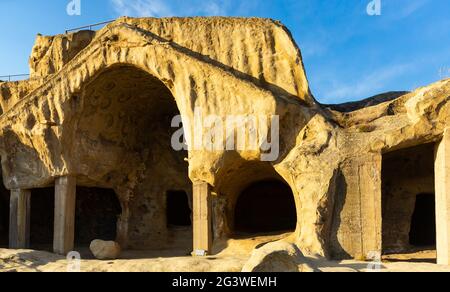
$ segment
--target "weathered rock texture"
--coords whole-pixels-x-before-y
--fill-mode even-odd
[[[53,74],[59,71],[83,49],[91,42],[95,35],[95,32],[91,31],[82,31],[71,34],[52,36],[46,36],[38,35],[29,60],[31,78],[36,77],[45,77],[51,74]]]
[[[279,242],[269,243],[258,249],[254,250],[250,258],[243,268],[242,272],[310,272],[314,270],[306,263],[307,261],[303,256],[301,252],[296,245],[281,241]]]
[[[116,259],[120,256],[121,250],[121,248],[119,244],[113,241],[94,240],[90,245],[90,249],[95,258],[101,260],[112,260]]]
[[[444,80],[410,93],[392,93],[356,104],[328,106],[318,104],[310,92],[299,49],[284,26],[272,20],[229,18],[191,18],[143,19],[121,18],[95,33],[86,32],[50,37],[38,36],[30,61],[33,80],[0,84],[0,102],[3,113],[0,117],[0,154],[2,158],[3,182],[8,189],[29,189],[51,186],[58,176],[76,176],[79,186],[114,189],[120,201],[122,212],[117,224],[117,239],[123,247],[142,248],[182,248],[186,254],[192,249],[190,229],[169,228],[166,221],[166,195],[168,191],[184,191],[192,202],[191,182],[206,181],[213,187],[213,231],[216,241],[233,236],[233,217],[236,199],[241,191],[251,184],[262,180],[282,180],[290,186],[294,195],[298,221],[293,238],[302,252],[337,257],[365,257],[382,250],[382,167],[383,155],[392,151],[428,143],[438,142],[449,122],[450,80]],[[186,124],[193,121],[195,108],[200,108],[203,115],[278,115],[280,119],[280,156],[275,162],[260,162],[261,151],[200,151],[174,152],[170,146],[171,129],[169,120],[180,112]]]

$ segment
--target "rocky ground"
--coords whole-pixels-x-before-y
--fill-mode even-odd
[[[86,249],[81,251],[82,257],[80,268],[82,272],[205,272],[240,272],[250,256],[240,253],[232,254],[231,249],[216,256],[197,258],[188,256],[180,257],[169,257],[168,251],[138,252],[123,252],[121,259],[108,261],[93,260]],[[65,272],[70,266],[65,258],[48,252],[29,250],[14,250],[0,249],[0,272]],[[434,264],[435,258],[435,252],[429,251],[403,255],[392,255],[384,257],[382,263],[379,267],[379,272],[450,272],[450,268]],[[370,265],[366,262],[350,260],[342,261],[332,261],[308,258],[308,264],[315,272],[367,272]]]

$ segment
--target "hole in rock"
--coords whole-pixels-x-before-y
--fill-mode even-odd
[[[435,207],[434,154],[435,144],[425,144],[384,154],[382,162],[382,239],[383,255],[398,256],[406,261],[421,261],[422,254],[434,254],[436,241]]]
[[[1,183],[0,181],[0,248],[4,248],[8,247],[9,241],[9,207],[10,195],[10,191],[5,188],[2,181]]]
[[[54,214],[54,187],[50,187],[48,188],[39,188],[31,190],[31,195],[30,210],[31,214],[30,231],[30,244],[32,249],[37,250],[41,250],[52,251],[53,247]]]
[[[278,180],[267,180],[258,182],[251,185],[242,191],[236,202],[235,211],[235,231],[243,233],[270,233],[282,231],[292,231],[296,228],[296,219],[297,221],[294,197],[292,191],[288,185]]]
[[[182,191],[168,191],[167,194],[167,223],[168,227],[174,226],[175,227],[182,227],[191,226],[192,222],[191,221],[191,210],[189,206],[188,196],[186,192]]]
[[[99,239],[108,241],[112,241],[116,240],[117,225],[117,221],[122,211],[120,203],[114,190],[110,189],[95,188],[81,187],[77,187],[75,233],[75,244],[78,246],[89,246],[92,240]]]
[[[419,194],[416,199],[415,209],[413,215],[411,223],[410,236],[410,245],[417,247],[428,247],[436,245],[436,235],[435,198],[434,194]]]

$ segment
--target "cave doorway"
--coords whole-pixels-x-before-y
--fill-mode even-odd
[[[53,248],[54,215],[54,206],[55,208],[54,200],[55,196],[54,195],[55,190],[53,186],[46,188],[36,188],[31,190],[30,215],[30,248],[34,250],[42,250],[52,252]]]
[[[409,237],[411,245],[418,248],[423,247],[436,247],[436,213],[435,194],[419,194],[416,198],[415,209],[412,217],[411,226]]]
[[[110,189],[85,187],[77,187],[75,219],[75,246],[80,247],[88,247],[93,240],[98,239],[108,241],[115,241],[117,234],[117,222],[122,212],[120,202],[114,190]]]
[[[382,164],[382,241],[383,255],[389,260],[398,257],[406,260],[436,262],[436,228],[435,205],[435,183],[434,166],[435,144],[429,143],[384,154]]]
[[[2,181],[0,181],[0,248],[7,248],[9,244],[9,215],[10,195],[10,191],[5,188]]]
[[[294,196],[290,187],[284,182],[277,180],[263,180],[252,184],[244,189],[240,194],[236,202],[234,217],[234,232],[242,234],[268,234],[285,232],[289,232],[295,230],[297,220]]]
[[[167,218],[167,224],[168,228],[187,227],[192,226],[192,218],[191,220],[192,213],[191,209],[189,205],[189,197],[185,191],[168,191],[167,194],[166,212]]]

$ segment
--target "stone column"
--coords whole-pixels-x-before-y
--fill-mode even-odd
[[[382,155],[377,153],[367,156],[367,162],[362,164],[359,169],[360,183],[360,203],[361,209],[362,245],[362,254],[366,260],[381,260],[382,254]]]
[[[212,218],[211,214],[212,210],[211,203],[211,187],[208,183],[204,182],[200,182],[198,183],[194,183],[193,188],[193,246],[194,250],[193,255],[196,256],[202,256],[207,254],[211,254],[212,244]]]
[[[437,263],[443,265],[450,265],[450,129],[446,129],[444,136],[441,142],[437,144],[435,156],[435,185],[436,207],[437,249]]]
[[[10,202],[10,211],[9,234],[9,247],[12,249],[22,249],[29,248],[30,240],[29,242],[30,234],[30,204],[31,192],[27,190],[16,189],[11,191]]]
[[[347,258],[349,255],[358,259],[380,259],[382,250],[382,213],[381,172],[382,156],[378,153],[368,153],[368,154],[350,158],[341,165],[342,177],[339,178],[336,197],[332,231],[331,248],[331,254],[334,259],[338,259]]]
[[[74,249],[75,214],[76,194],[76,177],[65,176],[55,179],[55,197],[54,232],[54,238],[53,249],[56,254],[65,255]]]

